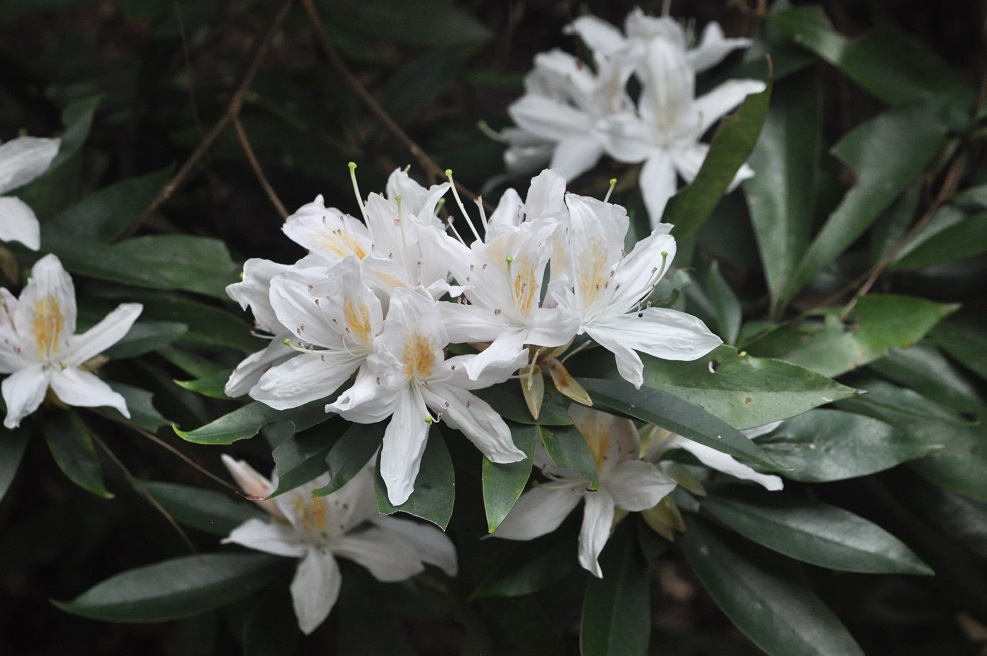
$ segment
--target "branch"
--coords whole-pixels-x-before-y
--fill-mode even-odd
[[[233,123],[238,139],[253,170],[266,194],[280,215],[282,219],[288,219],[289,213],[268,181],[253,151],[239,118],[234,118]]]

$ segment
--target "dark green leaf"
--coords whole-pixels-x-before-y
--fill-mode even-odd
[[[155,272],[166,281],[166,289],[175,289],[200,293],[227,300],[226,286],[239,280],[239,268],[232,260],[225,244],[217,239],[184,235],[150,235],[129,239],[113,246],[114,252],[129,257],[140,266]]]
[[[547,427],[541,426],[539,431],[546,450],[554,463],[561,467],[577,471],[584,475],[590,482],[590,489],[595,490],[599,488],[599,474],[596,462],[585,438],[578,428],[574,426],[556,427]]]
[[[229,347],[248,354],[263,349],[269,342],[251,335],[252,326],[238,316],[219,308],[185,298],[168,295],[141,298],[144,308],[142,315],[145,319],[153,319],[183,323],[188,326],[188,332],[182,341],[195,345]]]
[[[225,392],[225,386],[232,374],[232,370],[225,369],[197,379],[181,381],[179,379],[173,382],[183,388],[211,398],[228,399]]]
[[[277,488],[270,496],[276,496],[310,482],[327,471],[326,461],[332,447],[338,437],[337,428],[341,422],[324,423],[318,430],[310,431],[303,435],[292,434],[288,430],[288,436],[273,449],[273,456],[277,466],[279,479]]]
[[[67,602],[54,602],[60,609],[81,616],[105,621],[124,622],[158,622],[194,616],[226,605],[250,595],[266,585],[280,569],[281,558],[266,555],[217,553],[188,556],[164,561],[118,574],[98,584],[75,599]]]
[[[742,309],[738,298],[720,272],[718,263],[714,261],[710,266],[705,281],[705,286],[707,295],[712,304],[715,314],[718,333],[727,344],[735,344],[739,335],[742,321]]]
[[[943,446],[923,441],[911,440],[893,425],[854,413],[835,410],[815,409],[785,422],[782,426],[757,442],[776,461],[793,469],[785,474],[786,478],[806,482],[825,482],[857,477],[888,469],[906,461],[926,456]]]
[[[894,349],[885,357],[871,364],[870,368],[889,380],[914,390],[929,400],[944,405],[972,418],[987,419],[987,405],[970,381],[948,361],[936,347],[926,342],[922,342],[907,349]]]
[[[908,547],[882,528],[854,514],[835,506],[794,497],[781,492],[768,492],[748,487],[732,485],[713,490],[702,502],[702,507],[723,523],[750,540],[790,557],[822,567],[844,571],[871,573],[928,574],[933,573]]]
[[[172,343],[186,334],[188,330],[187,324],[174,322],[146,321],[141,321],[134,324],[124,338],[105,351],[105,355],[112,359],[120,359],[133,357],[157,350]]]
[[[953,225],[944,226],[933,234],[925,232],[916,235],[914,240],[905,247],[889,269],[893,271],[908,271],[943,264],[987,252],[987,211],[967,216],[960,215],[960,220]]]
[[[542,603],[536,597],[528,596],[519,598],[503,599],[486,599],[478,604],[484,614],[493,617],[499,627],[518,648],[523,656],[566,656],[565,639],[557,626],[548,615]],[[487,654],[487,651],[475,650],[467,653]]]
[[[493,532],[501,523],[513,507],[529,479],[533,461],[537,428],[527,425],[510,424],[511,434],[515,446],[523,451],[527,457],[520,462],[499,464],[490,462],[485,457],[482,464],[482,480],[483,500],[488,532]]]
[[[775,358],[811,369],[827,376],[836,376],[874,361],[886,355],[890,349],[908,347],[922,338],[944,317],[954,311],[957,307],[915,297],[871,294],[860,298],[847,326],[839,322],[837,308],[824,309],[824,320],[807,320],[801,324],[783,327],[747,345],[747,350],[756,355]]]
[[[227,536],[239,525],[252,518],[263,519],[269,517],[257,506],[248,502],[234,500],[231,493],[221,493],[213,490],[159,481],[142,481],[140,485],[180,524],[214,535]]]
[[[963,308],[958,312],[946,318],[936,325],[930,334],[931,339],[943,350],[981,378],[987,380],[987,316],[969,308]]]
[[[153,395],[148,391],[117,382],[109,383],[114,391],[122,395],[126,402],[130,415],[129,419],[125,418],[116,410],[112,408],[105,408],[104,411],[119,418],[122,422],[134,425],[151,432],[155,432],[161,427],[170,423],[156,409],[153,404]]]
[[[523,397],[521,388],[516,381],[510,381],[473,392],[489,404],[493,409],[505,419],[519,423],[528,424],[537,424],[545,426],[557,426],[572,425],[572,420],[567,413],[567,408],[571,404],[571,400],[561,394],[546,391],[538,420],[533,419]]]
[[[644,387],[636,390],[632,384],[622,380],[595,379],[587,378],[578,380],[591,395],[595,404],[600,404],[637,419],[651,423],[737,458],[775,470],[785,468],[772,461],[770,456],[736,429],[697,406],[667,393]]]
[[[44,433],[47,444],[57,464],[64,474],[80,487],[102,498],[114,498],[112,494],[105,488],[102,469],[87,428],[80,418],[71,410],[53,412],[44,423]]]
[[[403,124],[416,113],[430,104],[441,95],[461,76],[464,62],[462,57],[445,52],[431,52],[422,54],[402,65],[391,78],[383,94],[382,104],[394,120]]]
[[[261,428],[269,424],[286,421],[293,423],[296,431],[301,431],[328,420],[330,416],[325,411],[325,400],[318,400],[290,410],[276,410],[256,401],[238,409],[202,427],[187,432],[174,427],[175,432],[186,441],[200,444],[227,445],[239,440],[250,438],[257,434]]]
[[[455,497],[455,474],[451,457],[442,433],[437,426],[432,426],[422,459],[420,470],[414,484],[414,490],[408,500],[399,506],[393,506],[389,501],[385,485],[380,475],[380,464],[378,459],[375,480],[378,511],[389,515],[399,510],[434,523],[444,532],[452,515]]]
[[[546,589],[571,572],[576,562],[575,554],[578,532],[577,524],[569,520],[553,533],[519,544],[502,562],[490,568],[470,597],[474,600],[488,598],[516,598]]]
[[[325,459],[330,478],[329,484],[314,491],[314,495],[319,496],[331,494],[343,486],[364,468],[381,446],[387,422],[379,422],[375,424],[351,424],[341,437],[332,447]]]
[[[670,200],[660,220],[674,225],[676,239],[683,240],[695,234],[727,191],[737,171],[747,160],[757,141],[768,110],[771,93],[770,83],[764,92],[748,95],[738,110],[721,121],[711,143],[710,148],[694,181]]]
[[[705,589],[724,612],[757,646],[772,656],[864,656],[862,651],[839,620],[802,581],[790,562],[767,551],[750,545],[741,552],[721,539],[721,533],[696,516],[690,516],[685,534],[678,539],[686,558]]]
[[[413,46],[436,49],[455,47],[478,47],[492,36],[491,32],[470,13],[456,6],[449,0],[380,0],[370,3],[353,0],[342,0],[326,5],[326,11],[331,21],[338,27],[351,32],[366,34],[372,37]]]
[[[647,564],[636,544],[632,522],[624,522],[616,530],[601,555],[600,563],[604,578],[590,577],[585,591],[580,628],[580,652],[582,656],[642,656],[647,653],[651,629],[650,591]]]
[[[1,502],[14,479],[26,448],[30,433],[25,427],[11,430],[4,429],[0,437],[0,500]]]

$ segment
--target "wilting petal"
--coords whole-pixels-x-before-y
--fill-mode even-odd
[[[332,545],[332,552],[338,557],[350,559],[367,569],[374,577],[383,582],[392,582],[403,581],[424,571],[422,560],[415,548],[406,542],[398,535],[390,533],[378,527],[372,527],[363,531],[343,536]]]
[[[22,418],[32,413],[39,407],[45,396],[49,382],[45,371],[39,363],[15,372],[1,382],[0,389],[7,408],[7,414],[4,420],[4,426],[9,429],[17,428]]]
[[[138,303],[126,303],[118,306],[101,321],[84,333],[71,336],[68,341],[64,362],[73,366],[79,366],[91,358],[101,353],[125,337],[133,324],[142,312],[143,306]]]
[[[18,241],[34,251],[40,247],[40,227],[35,214],[29,206],[19,199],[14,197],[0,197],[0,242]]]
[[[601,486],[605,485],[606,491],[612,496],[616,506],[629,511],[638,512],[653,507],[676,487],[675,481],[664,474],[653,463],[636,460],[631,460],[615,464],[605,483],[601,481]]]
[[[341,576],[335,559],[327,549],[318,549],[310,547],[300,562],[290,587],[295,612],[301,631],[307,635],[312,633],[328,616],[337,600],[341,584]]]
[[[56,156],[60,145],[60,140],[25,136],[13,139],[0,146],[0,194],[4,194],[31,181],[46,171]]]
[[[308,549],[292,526],[278,521],[263,521],[252,517],[232,531],[229,536],[223,539],[223,543],[235,543],[251,549],[275,555],[289,557],[301,557],[307,553]]]
[[[301,351],[297,356],[267,370],[250,391],[250,397],[273,408],[281,410],[296,407],[312,401],[330,396],[349,379],[364,360],[345,351]]]
[[[410,496],[414,489],[414,482],[418,475],[427,440],[431,417],[427,409],[410,388],[406,387],[397,396],[392,418],[385,431],[380,457],[380,466],[381,476],[387,488],[389,502],[396,506],[403,504]]]
[[[113,407],[126,417],[130,417],[124,397],[110,388],[104,381],[94,374],[72,367],[53,370],[50,375],[50,383],[53,391],[64,404],[81,407]]]
[[[499,414],[492,409],[486,402],[467,391],[447,384],[433,384],[423,390],[423,396],[429,407],[443,415],[443,420],[452,427],[459,430],[491,461],[497,463],[517,462],[526,458],[525,454],[514,445],[509,428]]]
[[[582,567],[597,577],[602,578],[602,571],[598,562],[598,558],[610,536],[615,510],[614,500],[604,489],[593,492],[589,492],[585,494],[584,515],[579,538],[579,561]]]
[[[458,570],[456,551],[452,542],[446,534],[434,526],[417,522],[412,520],[380,515],[374,521],[387,532],[395,534],[402,540],[416,549],[421,560],[425,563],[437,566],[450,576],[455,576]]]
[[[537,486],[522,494],[503,522],[491,535],[495,537],[513,540],[530,540],[550,533],[555,530],[576,506],[584,495],[585,491],[576,487],[549,487],[558,484],[554,482],[543,486]]]
[[[680,448],[689,452],[707,466],[740,479],[753,481],[772,491],[783,489],[783,480],[778,476],[759,473],[749,466],[740,462],[726,454],[681,436],[673,436],[666,444],[665,449]]]

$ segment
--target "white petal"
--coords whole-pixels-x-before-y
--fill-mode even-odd
[[[226,292],[233,300],[237,301],[244,310],[250,308],[254,316],[256,324],[263,330],[273,333],[278,333],[284,330],[277,318],[271,305],[269,296],[271,280],[278,275],[294,269],[289,266],[258,258],[252,258],[245,261],[241,282],[231,284],[226,287]]]
[[[608,328],[598,329],[594,326],[588,326],[586,331],[599,345],[612,352],[615,356],[618,372],[624,379],[634,384],[637,389],[643,384],[643,363],[636,352],[623,343],[621,334]]]
[[[44,399],[49,383],[47,374],[40,364],[36,364],[29,367],[15,372],[4,380],[0,386],[0,390],[7,408],[7,414],[4,421],[4,426],[9,429],[18,427],[22,419],[36,410]]]
[[[585,15],[575,19],[572,24],[563,29],[565,33],[576,33],[590,49],[608,56],[615,54],[627,45],[627,41],[619,29],[606,21],[591,15]]]
[[[566,177],[558,170],[547,169],[532,178],[524,203],[523,210],[526,216],[526,221],[534,221],[540,218],[553,217],[564,218],[568,213],[564,200],[566,188]],[[505,191],[505,195],[501,201],[502,205],[507,195]]]
[[[385,431],[380,457],[380,466],[381,476],[387,488],[389,502],[396,506],[403,504],[410,496],[414,489],[414,482],[418,475],[428,436],[429,423],[425,420],[431,418],[424,404],[420,402],[409,388],[405,388],[397,396],[392,418]]]
[[[237,365],[226,384],[224,390],[226,395],[234,398],[246,394],[259,380],[263,373],[273,366],[284,362],[299,354],[283,343],[284,339],[290,338],[290,334],[284,332],[275,336],[265,348],[249,356]]]
[[[59,354],[70,336],[75,333],[77,312],[74,286],[71,278],[55,255],[49,254],[38,260],[32,268],[30,280],[22,292],[15,313],[14,321],[25,347],[36,347],[42,360]]]
[[[309,548],[299,564],[290,587],[295,612],[301,631],[307,635],[312,633],[328,616],[338,598],[341,582],[341,576],[335,558],[325,549]]]
[[[725,81],[706,94],[695,99],[690,111],[699,116],[703,128],[699,132],[704,132],[707,128],[736,107],[749,95],[762,92],[766,86],[764,82],[757,80],[738,80],[734,79]]]
[[[711,68],[720,62],[734,49],[747,47],[751,45],[751,40],[744,38],[726,38],[720,25],[712,20],[704,29],[699,44],[686,54],[690,64],[696,72],[702,72]]]
[[[594,167],[603,155],[603,147],[599,139],[588,133],[566,136],[558,142],[550,163],[550,168],[559,170],[567,180],[573,180]]]
[[[614,499],[603,489],[593,492],[587,492],[585,496],[584,515],[579,538],[579,561],[582,567],[597,577],[602,578],[603,574],[598,562],[599,556],[609,538],[612,527],[615,510]]]
[[[523,451],[514,445],[510,431],[502,417],[484,401],[466,390],[446,384],[433,384],[423,390],[423,395],[428,406],[438,413],[442,413],[444,421],[454,428],[459,430],[491,461],[497,463],[518,462],[526,457]]]
[[[472,380],[478,380],[487,367],[501,367],[527,361],[526,352],[524,345],[527,331],[522,329],[502,330],[501,334],[485,349],[465,362],[466,371]]]
[[[266,499],[276,488],[274,484],[255,470],[246,462],[242,460],[236,460],[223,453],[221,459],[225,467],[242,491],[255,503],[273,516],[287,520],[274,500]]]
[[[421,560],[425,563],[437,566],[450,576],[456,576],[458,569],[457,557],[455,547],[449,537],[437,527],[407,519],[381,515],[375,520],[378,525],[388,532],[396,534],[408,544],[416,549]]]
[[[375,423],[384,419],[392,414],[394,405],[400,390],[385,387],[377,380],[379,376],[365,364],[360,370],[353,385],[341,394],[333,403],[326,406],[326,412],[336,412],[349,421],[360,423]]]
[[[440,302],[437,306],[442,321],[445,326],[450,342],[455,343],[479,342],[494,341],[505,329],[505,323],[492,309],[472,304],[467,305],[458,303]]]
[[[320,306],[321,300],[311,293],[308,283],[287,273],[273,277],[270,286],[270,302],[280,324],[293,333],[293,337],[325,348],[342,348],[343,344],[339,333],[330,327],[330,320],[325,309]]]
[[[57,154],[60,143],[60,139],[52,139],[29,137],[19,137],[0,145],[0,195],[28,183],[46,171]]]
[[[675,195],[677,188],[676,172],[671,158],[665,151],[657,151],[644,164],[639,175],[639,183],[652,228],[656,226],[661,220],[665,206],[670,198]]]
[[[772,432],[782,424],[784,420],[769,422],[769,423],[743,430],[741,432],[750,439],[754,439],[768,434]]]
[[[607,154],[617,161],[628,164],[634,164],[644,161],[653,155],[656,150],[660,150],[660,145],[656,141],[653,127],[637,116],[629,114],[621,114],[607,117],[597,122],[595,127]]]
[[[537,486],[523,493],[502,523],[491,535],[495,537],[513,540],[530,540],[553,532],[572,511],[584,495],[584,491],[573,487],[552,488]]]
[[[741,182],[754,176],[755,172],[747,163],[743,163],[738,170],[730,184],[727,191],[732,191],[737,188]]]
[[[335,209],[324,207],[323,197],[319,194],[314,201],[303,206],[286,219],[282,230],[290,239],[317,255],[326,264],[334,264],[349,256],[355,256],[359,259],[363,258],[371,251],[371,240],[366,227],[362,222]]]
[[[34,211],[25,203],[16,197],[0,197],[0,242],[18,241],[34,251],[40,247],[40,227]]]
[[[332,545],[332,551],[336,556],[352,560],[370,571],[381,582],[396,582],[405,580],[424,571],[422,560],[414,547],[403,540],[400,535],[393,534],[378,527],[372,527],[357,533],[345,535]]]
[[[239,544],[248,548],[275,555],[290,557],[300,557],[306,554],[308,549],[292,526],[278,521],[263,521],[252,517],[233,530],[222,542]]]
[[[762,474],[745,464],[726,454],[681,436],[673,436],[666,444],[665,449],[681,448],[692,454],[704,464],[716,470],[744,480],[749,480],[755,482],[772,491],[783,489],[783,481],[779,476]]]
[[[61,401],[68,405],[80,407],[113,407],[126,417],[130,417],[124,397],[112,390],[109,385],[97,376],[89,372],[72,367],[61,369],[54,369],[50,375],[50,384],[54,392]]]
[[[593,327],[596,334],[602,329],[611,333],[613,339],[617,339],[628,348],[668,360],[691,361],[703,356],[722,343],[721,339],[712,333],[701,320],[691,315],[671,309],[663,308],[649,308],[639,312],[632,312],[624,315],[608,318],[605,323]]]
[[[347,351],[322,351],[300,352],[297,356],[267,370],[250,390],[250,397],[279,410],[297,407],[311,401],[331,396],[339,387],[343,385],[358,368],[364,359],[346,352]]]
[[[653,463],[637,460],[631,460],[615,464],[605,483],[601,481],[601,486],[605,486],[607,492],[612,496],[616,506],[629,511],[638,512],[654,507],[663,497],[672,492],[676,485],[675,481],[664,474]]]
[[[64,360],[67,365],[78,366],[102,352],[125,337],[133,324],[142,312],[143,306],[138,303],[127,303],[120,305],[97,324],[84,333],[70,337]]]
[[[570,106],[543,96],[525,95],[508,108],[508,113],[519,127],[538,137],[555,143],[575,134],[585,134],[590,130],[593,120],[588,114]]]

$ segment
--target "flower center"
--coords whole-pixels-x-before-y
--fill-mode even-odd
[[[351,336],[357,339],[363,344],[369,344],[371,336],[372,329],[369,310],[364,304],[356,304],[347,297],[344,301],[344,316],[346,324]]]
[[[47,361],[57,349],[64,324],[64,317],[56,298],[49,296],[39,298],[35,303],[32,322],[35,339],[40,359]]]
[[[406,379],[411,380],[415,378],[422,379],[431,379],[435,360],[434,348],[431,339],[419,333],[415,332],[405,338],[403,345],[402,360],[404,367]]]

